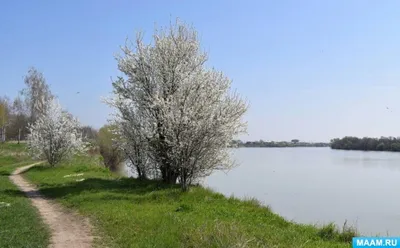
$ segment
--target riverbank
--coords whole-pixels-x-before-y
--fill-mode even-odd
[[[182,193],[179,187],[172,186],[153,181],[140,181],[133,179],[120,177],[98,166],[98,160],[87,157],[81,157],[55,168],[43,166],[33,168],[26,173],[26,177],[39,186],[43,194],[51,198],[56,199],[66,206],[77,209],[80,213],[93,219],[98,231],[98,236],[105,237],[102,241],[113,247],[233,247],[237,246],[246,247],[349,247],[352,234],[349,230],[342,234],[338,233],[330,225],[321,230],[313,226],[292,223],[271,212],[268,208],[262,206],[255,200],[242,201],[234,198],[227,198],[222,195],[200,187],[193,187],[189,193]]]
[[[351,230],[347,230],[343,233],[339,232],[332,226],[327,226],[322,229],[309,225],[302,225],[289,222],[262,206],[255,200],[244,201],[233,198],[227,198],[222,195],[201,187],[192,187],[190,192],[182,193],[178,186],[167,185],[154,181],[139,181],[134,179],[122,177],[112,173],[100,166],[100,161],[96,155],[90,156],[76,157],[71,161],[54,168],[45,165],[32,168],[25,173],[25,178],[37,185],[43,195],[56,200],[64,206],[76,210],[85,217],[89,217],[95,229],[95,236],[102,238],[96,241],[99,247],[257,247],[351,247],[350,240],[354,234]],[[9,193],[10,197],[18,195],[17,191],[13,190],[15,194]],[[22,225],[13,221],[12,225]]]

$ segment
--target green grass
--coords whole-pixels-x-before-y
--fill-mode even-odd
[[[28,155],[26,151],[26,145],[21,143],[22,144],[12,143],[0,143],[0,175],[6,176],[12,174],[10,173],[18,167],[30,164],[34,162]]]
[[[25,150],[25,146],[23,145],[4,143],[6,144],[0,144],[0,247],[4,248],[13,247],[18,248],[23,247],[30,248],[47,247],[49,238],[49,233],[47,229],[40,219],[36,210],[30,204],[30,200],[26,198],[8,178],[8,175],[16,168],[33,162],[26,156]]]
[[[69,163],[65,163],[55,168],[40,166],[30,169],[25,176],[38,185],[42,193],[57,200],[67,207],[77,209],[82,215],[89,216],[96,229],[96,234],[103,239],[97,243],[101,247],[168,247],[322,247],[351,247],[350,239],[353,234],[347,231],[341,233],[331,226],[320,229],[310,225],[301,225],[290,222],[273,213],[267,207],[263,207],[254,199],[243,201],[233,198],[227,198],[222,195],[200,187],[192,187],[189,192],[182,193],[178,187],[167,185],[154,181],[141,181],[116,176],[100,166],[97,159],[86,157],[78,157]],[[66,175],[83,174],[74,178]]]
[[[5,142],[7,143],[1,143],[0,141],[0,154],[3,155],[9,153],[11,153],[21,155],[26,155],[27,153],[26,144],[24,143],[19,144],[15,143]]]
[[[345,241],[351,241],[353,237],[358,236],[356,229],[353,228],[346,225],[347,221],[346,221],[343,226],[342,231],[339,230],[335,224],[331,223],[324,226],[319,230],[318,235],[323,238],[327,240],[335,240],[347,242]]]

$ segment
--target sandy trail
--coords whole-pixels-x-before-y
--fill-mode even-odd
[[[54,248],[87,248],[92,247],[93,237],[91,234],[91,227],[88,220],[78,215],[67,210],[52,200],[46,198],[40,194],[38,189],[23,178],[20,174],[39,163],[17,168],[9,178],[14,184],[18,186],[20,190],[26,194],[28,198],[32,201],[32,205],[37,208],[44,222],[50,227],[51,233],[51,238],[49,247]]]

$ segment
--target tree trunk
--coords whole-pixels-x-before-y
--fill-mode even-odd
[[[19,128],[18,131],[18,144],[20,144],[21,132],[21,128]]]
[[[180,181],[182,191],[184,192],[188,191],[189,187],[189,182],[188,178],[187,169],[182,168],[181,172]]]
[[[165,167],[163,165],[161,167],[160,165],[161,174],[161,178],[164,180],[162,181],[166,181],[167,175]]]
[[[177,179],[179,175],[179,174],[172,170],[170,165],[167,163],[160,167],[161,170],[163,182],[170,184],[176,184]]]
[[[184,182],[181,182],[181,187],[183,192],[187,192],[189,188],[189,186],[187,182],[186,181],[182,181]]]
[[[143,174],[141,169],[139,165],[137,163],[135,166],[137,171],[138,177],[139,180],[144,179],[144,174]]]
[[[163,182],[172,184],[176,184],[176,181],[178,177],[178,174],[174,171],[172,170],[171,166],[170,161],[168,158],[168,150],[169,148],[167,143],[166,142],[166,138],[164,134],[163,133],[163,126],[162,122],[158,120],[157,125],[157,130],[159,137],[158,136],[157,144],[158,154],[161,159],[161,164],[160,168],[163,181]],[[158,110],[156,110],[156,114],[157,118],[158,119]]]
[[[167,175],[166,182],[170,184],[176,184],[177,178],[178,178],[178,174],[169,168],[168,173],[167,171]]]

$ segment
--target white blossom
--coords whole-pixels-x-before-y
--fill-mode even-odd
[[[43,114],[39,116],[35,123],[29,126],[28,145],[29,150],[34,157],[39,158],[43,158],[47,160],[49,164],[53,166],[65,159],[78,152],[82,152],[85,148],[85,144],[82,140],[82,133],[80,130],[80,125],[77,119],[67,112],[62,109],[57,100],[53,100],[49,102],[48,101],[46,110]]]
[[[222,73],[206,67],[207,54],[201,51],[196,31],[178,22],[166,30],[156,30],[153,45],[147,45],[143,43],[141,34],[138,35],[135,43],[127,43],[122,49],[122,55],[117,57],[119,70],[125,74],[125,78],[120,76],[113,84],[114,90],[114,96],[106,101],[118,111],[115,121],[119,126],[126,147],[133,156],[139,155],[135,151],[142,151],[146,158],[145,168],[155,166],[165,182],[174,182],[179,179],[184,189],[195,179],[209,175],[214,169],[226,169],[232,166],[227,148],[233,137],[247,130],[242,118],[247,109],[247,104],[234,92],[230,90],[231,80]]]

